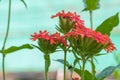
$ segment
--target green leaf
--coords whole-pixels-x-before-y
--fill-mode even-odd
[[[94,77],[94,80],[97,80],[96,77],[93,76],[88,70],[85,70],[84,73],[84,80],[92,80],[93,78]],[[75,68],[74,71],[80,76],[82,76],[82,70],[81,70],[77,68]]]
[[[27,9],[28,8],[26,2],[24,0],[20,0],[24,5]]]
[[[58,60],[53,60],[59,62],[63,64],[64,64],[64,60],[62,59],[56,59]],[[66,66],[69,67],[71,66],[67,60],[66,62]]]
[[[110,34],[110,33],[113,29],[115,27],[119,24],[119,16],[118,18],[119,13],[116,13],[116,14],[112,16],[107,19],[101,24],[96,28],[96,31],[98,31],[102,33],[103,34],[111,35]]]
[[[83,0],[85,7],[82,11],[88,11],[89,10],[90,11],[95,10],[100,8],[99,1],[100,0]]]
[[[120,64],[116,66],[110,66],[106,68],[96,76],[98,80],[100,80],[98,79],[102,80],[112,74],[114,70],[120,66]]]
[[[33,47],[29,44],[25,44],[21,46],[11,46],[10,48],[3,50],[5,51],[0,50],[1,53],[5,54],[9,54],[19,50],[26,49],[33,49]]]

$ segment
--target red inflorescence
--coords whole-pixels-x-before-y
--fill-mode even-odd
[[[77,40],[78,36],[81,36],[82,38],[86,37],[94,39],[97,43],[99,43],[103,45],[106,45],[107,43],[107,47],[104,49],[108,52],[111,52],[116,49],[115,47],[108,36],[106,35],[104,35],[99,32],[97,32],[88,28],[84,28],[80,29],[81,28],[77,28],[73,30],[74,31],[68,32],[65,36],[67,37],[74,36]]]
[[[57,14],[52,16],[51,18],[58,17],[63,17],[63,18],[71,20],[71,21],[76,23],[75,24],[73,27],[75,28],[77,27],[81,28],[86,27],[84,25],[84,21],[80,19],[80,15],[77,15],[76,12],[72,13],[73,12],[69,12],[65,13],[63,9],[62,12],[58,12]]]
[[[67,46],[67,42],[63,36],[59,36],[61,35],[57,32],[53,34],[49,35],[47,31],[45,30],[46,31],[41,31],[37,34],[38,33],[34,33],[32,36],[31,34],[32,38],[30,38],[34,41],[38,39],[43,39],[50,42],[50,44],[56,44],[61,43],[65,46]]]

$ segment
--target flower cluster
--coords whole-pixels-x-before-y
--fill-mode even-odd
[[[82,44],[81,48],[85,47],[85,48],[86,50],[83,51],[89,50],[87,49],[86,48],[88,48],[93,47],[91,46],[98,43],[98,45],[96,45],[92,48],[95,50],[94,48],[96,47],[96,49],[98,49],[97,46],[101,49],[99,50],[100,52],[102,48],[103,50],[104,48],[107,52],[111,52],[116,49],[115,47],[108,36],[109,35],[104,35],[99,32],[97,32],[88,28],[81,28],[83,29],[77,28],[78,29],[74,29],[73,31],[67,33],[65,36],[68,38],[72,36],[73,37],[77,40],[79,40],[83,43],[77,44],[80,45]]]
[[[80,19],[80,15],[77,15],[76,12],[72,13],[73,12],[69,12],[65,13],[63,9],[62,12],[58,12],[57,14],[52,16],[51,18],[57,17],[61,17],[65,19],[69,19],[70,21],[75,22],[74,26],[72,27],[76,28],[77,27],[82,28],[86,27],[84,25],[84,21]]]
[[[81,79],[85,80],[84,79],[84,73],[85,65],[87,61],[98,53],[102,50],[104,49],[105,50],[108,52],[113,52],[111,51],[116,50],[116,48],[112,42],[108,35],[104,34],[101,33],[91,29],[85,27],[84,22],[84,21],[80,19],[80,15],[77,15],[76,12],[72,13],[73,12],[69,12],[65,13],[63,9],[62,12],[58,12],[57,14],[52,16],[51,18],[58,17],[59,17],[59,26],[56,26],[56,29],[64,35],[62,36],[59,35],[61,34],[57,32],[53,34],[50,34],[46,31],[40,31],[38,34],[36,33],[33,34],[31,39],[34,41],[38,40],[38,44],[37,48],[41,50],[44,54],[45,52],[45,59],[46,65],[44,66],[49,66],[44,70],[47,72],[49,67],[50,65],[50,61],[49,54],[55,52],[58,46],[60,46],[64,52],[64,80],[67,80],[65,79],[66,77],[66,57],[67,59],[66,55],[67,51],[69,51],[69,49],[73,49],[71,50],[78,61],[79,59],[82,60],[82,68]],[[72,78],[72,80],[79,80],[79,78]],[[46,80],[47,80],[47,73],[46,74]],[[69,42],[69,47],[67,47],[68,45]],[[62,47],[61,45],[62,43]]]
[[[78,36],[81,36],[81,39],[84,40],[84,39],[82,38],[87,38],[92,39],[93,42],[90,42],[90,40],[85,43],[85,44],[92,43],[90,44],[88,45],[91,46],[94,42],[94,44],[97,43],[99,44],[95,46],[97,46],[102,49],[98,50],[101,51],[103,49],[104,49],[108,52],[111,52],[116,49],[115,47],[108,36],[109,35],[104,34],[106,35],[104,35],[99,32],[94,31],[96,30],[92,30],[90,29],[85,27],[84,25],[84,21],[80,19],[80,15],[77,15],[76,12],[72,13],[73,12],[69,12],[65,13],[63,9],[62,12],[58,12],[57,14],[52,16],[51,18],[57,17],[61,17],[65,19],[69,19],[70,21],[75,23],[73,27],[72,26],[72,31],[70,31],[66,34],[65,35],[65,36],[70,37],[71,35],[75,37],[76,37],[77,40]],[[84,45],[81,47],[85,46],[87,45]],[[82,41],[84,42],[86,41]],[[96,41],[93,41],[94,40]]]
[[[60,33],[57,32],[53,34],[49,35],[47,31],[45,30],[46,31],[41,31],[37,34],[38,33],[34,33],[32,36],[31,34],[32,38],[30,38],[34,41],[38,39],[43,39],[50,42],[50,44],[57,44],[61,43],[65,46],[67,46],[67,43],[63,36],[60,36]]]

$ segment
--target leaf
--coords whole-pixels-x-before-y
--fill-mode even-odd
[[[28,8],[26,2],[24,0],[20,0],[24,5],[27,9]]]
[[[116,14],[112,16],[107,19],[101,24],[97,27],[96,31],[98,31],[102,33],[103,34],[111,35],[110,34],[110,33],[113,29],[115,27],[119,24],[119,16],[118,18],[119,13],[116,13]]]
[[[59,62],[63,64],[64,64],[64,60],[62,59],[56,59],[58,60],[53,60]],[[66,62],[66,66],[69,67],[71,66],[67,60]]]
[[[96,77],[93,76],[88,70],[85,70],[84,73],[84,80],[92,80],[93,78],[94,77],[94,80],[97,80]],[[81,72],[83,71],[77,68],[75,68],[74,71],[80,76],[82,76]]]
[[[105,78],[112,74],[114,70],[120,66],[120,64],[116,66],[110,66],[106,68],[96,76],[98,80],[100,79],[100,80]]]
[[[21,46],[11,46],[10,48],[3,50],[5,51],[0,50],[1,53],[5,54],[9,54],[19,50],[26,49],[33,49],[33,47],[29,44],[25,44]]]
[[[85,8],[81,11],[88,11],[89,10],[90,11],[95,10],[100,8],[99,1],[101,0],[83,0],[83,2],[85,6]]]

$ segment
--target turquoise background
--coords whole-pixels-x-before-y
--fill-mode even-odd
[[[7,48],[14,45],[18,46],[23,44],[28,43],[36,44],[37,43],[30,40],[30,35],[34,33],[35,32],[39,32],[39,30],[47,30],[51,33],[55,32],[55,25],[58,24],[58,18],[53,19],[49,18],[51,17],[51,15],[55,14],[60,11],[63,10],[67,11],[76,12],[81,15],[81,19],[85,21],[85,24],[88,28],[89,26],[89,13],[87,12],[81,12],[82,9],[83,11],[84,5],[82,1],[83,0],[25,0],[28,6],[28,9],[25,8],[23,4],[20,0],[12,0],[12,13],[11,18],[10,31],[6,47]],[[44,60],[43,55],[39,50],[35,49],[33,50],[23,50],[16,52],[13,53],[6,56],[6,60],[5,65],[6,63],[6,71],[15,72],[35,71],[43,71],[44,69]],[[95,29],[98,25],[104,21],[104,20],[120,11],[120,1],[118,0],[101,0],[100,3],[100,8],[99,10],[95,10],[93,14],[94,28]],[[106,55],[101,56],[96,58],[98,61],[98,63],[96,63],[96,68],[99,72],[100,71],[106,67],[112,65],[116,65],[116,63],[113,55],[116,53],[120,53],[120,25],[117,25],[119,26],[112,31],[111,39],[117,48],[117,51],[114,51],[112,54],[110,53]],[[2,46],[6,30],[7,22],[8,2],[8,0],[2,0],[0,3],[0,48],[2,48]],[[52,62],[51,65],[50,70],[55,70],[62,69],[63,67],[63,65],[57,62],[53,61],[54,59],[63,58],[63,54],[64,53],[60,52],[51,55]],[[72,65],[73,57],[71,54],[68,54],[68,60]],[[1,62],[2,60],[2,56],[0,53],[0,64]],[[89,69],[90,69],[90,65],[88,64],[85,66]],[[0,65],[0,70],[2,70],[2,65],[1,63]]]

